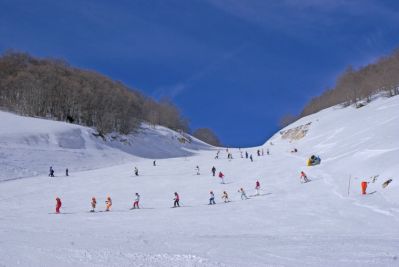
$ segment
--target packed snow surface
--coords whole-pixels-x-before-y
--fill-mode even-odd
[[[185,134],[176,132],[161,126],[152,127],[143,123],[136,133],[128,135],[109,134],[102,137],[94,130],[87,127],[55,121],[18,116],[13,114],[0,111],[0,165],[2,169],[0,173],[0,180],[8,180],[46,174],[51,165],[57,173],[64,172],[66,168],[73,172],[121,164],[134,161],[138,157],[155,159],[188,156],[200,149],[205,150],[210,147],[199,140]]]
[[[234,158],[228,161],[226,149],[220,149],[220,159],[214,159],[218,149],[209,147],[198,141],[188,144],[175,143],[176,133],[164,128],[144,128],[140,138],[128,137],[140,143],[134,152],[133,146],[122,146],[126,141],[118,137],[117,145],[110,145],[111,140],[99,141],[87,128],[63,123],[21,117],[6,113],[0,113],[0,142],[1,164],[0,175],[4,181],[9,175],[26,178],[0,182],[0,266],[399,266],[399,187],[398,182],[399,164],[399,97],[377,99],[361,109],[333,107],[301,119],[283,130],[293,129],[311,123],[301,138],[290,140],[277,133],[261,147],[248,148],[237,149],[228,149]],[[321,165],[308,167],[305,162],[313,154],[321,157]],[[136,191],[141,195],[140,210],[130,210]],[[225,174],[225,184],[211,174],[212,165]],[[173,192],[179,192],[182,208],[173,208]],[[62,201],[61,214],[54,214],[55,199],[58,195]],[[95,213],[90,213],[90,199],[97,196],[98,206]],[[113,205],[110,212],[104,212],[106,196],[112,197]],[[210,189],[216,193],[216,205],[208,206]],[[250,199],[242,201],[237,190],[244,187]],[[45,174],[51,164],[56,169],[56,177],[51,178]],[[312,182],[300,183],[299,175],[303,170]],[[256,179],[260,181],[262,189],[259,196],[254,196]],[[231,202],[223,203],[220,197],[223,191],[229,193]],[[361,195],[361,181],[369,182],[366,195]],[[65,178],[63,170],[67,166],[70,170],[70,176]],[[245,158],[246,151],[253,156],[253,162]],[[386,188],[381,185],[389,179],[393,180]],[[139,177],[133,174],[134,167],[139,168]],[[201,173],[196,175],[197,164]],[[158,158],[153,167],[153,158]],[[296,148],[298,152],[290,153]]]

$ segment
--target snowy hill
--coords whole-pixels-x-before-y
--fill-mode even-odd
[[[208,145],[188,135],[182,134],[160,126],[153,127],[143,124],[137,133],[126,136],[115,134],[108,134],[104,139],[96,135],[96,131],[90,128],[68,123],[20,116],[5,112],[0,112],[0,165],[3,166],[0,172],[0,180],[6,180],[46,174],[51,165],[59,173],[63,173],[67,167],[73,172],[92,169],[137,161],[138,157],[155,159],[188,156],[200,149],[210,149]]]
[[[59,148],[62,140],[56,132],[69,132],[66,137],[79,136],[85,141],[84,160],[101,158],[102,168],[72,173],[70,177],[50,178],[44,175],[0,183],[0,266],[255,266],[399,266],[399,191],[398,180],[399,166],[396,162],[399,157],[399,97],[381,98],[359,109],[334,107],[301,119],[277,133],[261,147],[241,149],[253,155],[254,161],[242,157],[239,149],[230,149],[234,159],[228,161],[226,150],[221,150],[219,159],[215,159],[216,151],[199,143],[189,147],[183,146],[179,152],[192,153],[190,157],[157,159],[157,166],[152,166],[152,160],[121,152],[118,146],[102,144],[81,127],[56,123],[50,136],[24,142],[20,131],[35,132],[34,136],[46,136],[31,122],[21,126],[21,130],[3,129],[1,149],[13,146],[2,159],[8,162],[16,161],[32,165],[20,151],[35,151],[35,161],[48,163],[51,149]],[[71,166],[79,162],[72,152],[74,148],[82,151],[79,141],[68,140],[68,148],[62,148],[66,156],[59,159]],[[91,196],[96,196],[98,203],[97,211],[104,211],[107,195],[112,196],[113,204],[110,212],[89,213]],[[321,156],[321,165],[308,167],[305,162],[313,154]],[[136,191],[141,194],[141,210],[130,210]],[[212,165],[225,174],[226,185],[210,173]],[[174,191],[180,194],[182,208],[171,209]],[[53,214],[56,195],[62,199],[61,214]],[[360,181],[370,181],[367,195],[360,195]],[[304,170],[312,181],[308,183],[299,183],[299,172]],[[210,189],[215,192],[217,205],[207,205]],[[261,183],[261,196],[253,196],[256,179]],[[251,199],[241,200],[238,188],[244,188]],[[223,203],[221,197],[223,190],[229,193],[231,202]],[[139,169],[140,177],[133,176],[131,159]],[[394,180],[384,189],[380,185],[390,177]],[[257,150],[264,149],[265,156],[257,156]],[[196,175],[196,165],[201,167],[201,175]],[[140,147],[144,150],[152,143],[149,141]],[[43,155],[36,147],[36,143],[44,150]],[[374,181],[369,177],[379,175]],[[290,153],[295,147],[299,152]],[[14,121],[6,125],[16,125]],[[349,177],[351,181],[348,195]]]
[[[298,153],[290,153],[286,156],[302,159],[302,161],[313,154],[318,155],[322,158],[322,164],[315,167],[303,167],[308,173],[314,176],[322,176],[325,182],[330,184],[336,194],[342,197],[348,196],[348,191],[349,178],[352,177],[351,182],[358,184],[363,180],[370,182],[372,176],[379,175],[374,182],[369,184],[369,192],[377,191],[387,201],[399,204],[397,193],[399,183],[395,179],[390,185],[390,190],[383,190],[381,186],[383,182],[396,176],[399,172],[399,166],[396,162],[399,158],[399,98],[394,98],[379,98],[368,105],[358,109],[351,107],[344,108],[336,107],[330,108],[301,119],[284,129],[272,137],[267,144],[274,143],[282,153],[281,149],[288,151],[298,148]],[[302,132],[303,128],[306,132],[304,138],[283,138],[286,131],[291,130]],[[358,195],[360,186],[351,186],[349,195]]]

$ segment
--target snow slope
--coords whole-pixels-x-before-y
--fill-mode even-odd
[[[216,150],[200,150],[188,157],[159,159],[155,168],[150,159],[136,157],[133,162],[140,170],[140,177],[132,176],[132,164],[110,163],[107,167],[72,173],[70,177],[55,177],[39,176],[0,183],[0,266],[301,266],[399,266],[399,189],[397,181],[399,150],[399,97],[379,99],[360,109],[335,107],[301,119],[283,130],[292,129],[311,122],[304,137],[298,140],[283,139],[279,132],[261,147],[242,149],[254,155],[254,162],[241,158],[239,149],[230,149],[235,159],[228,161],[225,149],[220,152],[220,159],[215,159]],[[113,198],[112,212],[89,213],[91,196],[96,196],[99,204],[97,211],[104,210],[104,202],[107,194]],[[237,191],[241,186],[252,196],[256,179],[262,183],[262,194],[242,201]],[[369,185],[369,191],[376,193],[360,196],[360,182],[378,174],[377,180]],[[322,162],[319,166],[307,167],[306,160],[312,154],[320,155]],[[210,172],[212,165],[226,175],[226,184],[222,184]],[[142,209],[130,211],[135,192],[140,192]],[[174,191],[180,192],[182,208],[171,209]],[[63,200],[62,214],[53,214],[56,195]],[[217,197],[217,206],[207,206],[209,190],[213,190]],[[305,184],[299,183],[299,173],[303,169],[313,181]],[[219,199],[225,189],[233,202],[225,204]],[[256,149],[270,150],[270,155],[256,156]],[[380,184],[390,177],[394,181],[384,190]],[[201,175],[194,174],[197,164],[201,169]],[[348,196],[348,178],[352,178]],[[289,152],[297,147],[298,153]]]
[[[68,123],[20,116],[0,111],[0,165],[3,166],[0,172],[0,181],[46,174],[51,165],[58,174],[64,173],[66,168],[73,172],[98,168],[135,161],[137,157],[145,157],[155,159],[189,156],[199,149],[209,149],[208,145],[190,136],[182,134],[160,126],[152,127],[145,124],[134,134],[126,136],[115,134],[106,135],[104,140],[100,137],[93,135],[97,132],[90,128]],[[191,142],[182,143],[178,140],[186,140]]]

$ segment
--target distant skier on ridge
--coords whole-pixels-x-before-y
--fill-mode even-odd
[[[139,176],[139,172],[137,167],[135,167],[134,170],[134,174],[137,176]]]

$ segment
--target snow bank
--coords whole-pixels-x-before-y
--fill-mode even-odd
[[[5,112],[0,112],[0,163],[2,167],[0,171],[0,180],[7,180],[38,175],[46,174],[50,166],[54,168],[57,175],[63,175],[66,168],[73,172],[92,169],[137,161],[138,157],[155,159],[187,156],[191,155],[200,149],[211,149],[208,145],[190,136],[159,126],[153,127],[143,124],[137,133],[126,136],[114,134],[107,135],[104,140],[92,134],[97,133],[90,128],[68,123],[20,116]],[[187,142],[182,143],[183,139]]]

